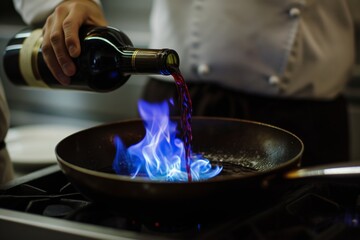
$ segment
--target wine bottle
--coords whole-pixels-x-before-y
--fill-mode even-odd
[[[42,41],[42,29],[26,29],[16,34],[8,43],[5,49],[3,60],[4,70],[9,80],[16,85],[36,87],[70,89],[83,90],[101,92],[107,92],[118,88],[124,84],[132,74],[155,74],[170,75],[173,71],[179,67],[179,58],[177,52],[171,49],[157,49],[135,48],[130,40],[123,32],[111,27],[102,27],[84,26],[79,31],[79,36],[81,48],[81,53],[79,57],[73,59],[77,70],[75,75],[71,77],[71,84],[66,86],[59,83],[50,72],[43,58],[41,49]]]

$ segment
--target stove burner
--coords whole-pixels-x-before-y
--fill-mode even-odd
[[[53,217],[64,218],[75,212],[75,210],[83,207],[89,204],[89,202],[80,200],[68,199],[57,199],[45,198],[43,199],[31,200],[28,205],[25,211],[25,212],[34,213],[46,216]]]
[[[67,205],[55,204],[47,206],[44,210],[43,213],[44,216],[55,217],[64,217],[66,216],[74,210],[74,209]]]

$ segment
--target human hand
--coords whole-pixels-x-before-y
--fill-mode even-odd
[[[107,22],[100,6],[92,0],[67,0],[59,4],[51,15],[47,19],[45,24],[43,27],[43,35],[42,52],[45,62],[52,74],[61,84],[66,85],[70,84],[70,77],[76,73],[76,67],[72,59],[78,57],[80,54],[81,48],[78,34],[79,28],[83,25],[106,26]]]

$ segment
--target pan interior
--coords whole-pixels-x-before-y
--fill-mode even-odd
[[[248,174],[248,173],[271,170],[289,162],[298,160],[303,150],[303,146],[301,140],[294,135],[282,129],[260,123],[231,119],[209,118],[192,118],[193,140],[193,153],[200,153],[214,164],[221,164],[224,168],[220,176]],[[74,134],[64,139],[57,145],[56,150],[57,157],[76,166],[83,168],[102,172],[113,173],[111,166],[115,155],[116,150],[113,141],[115,135],[119,135],[127,147],[138,142],[143,138],[145,132],[142,120],[133,120],[94,127]]]
[[[193,148],[194,152],[200,152],[213,163],[218,163],[224,166],[222,175],[243,174],[247,174],[252,172],[267,171],[292,161],[298,160],[302,152],[303,148],[301,140],[291,133],[285,130],[265,124],[247,121],[236,121],[226,120],[221,121],[213,120],[200,123],[194,122],[193,130],[194,134]]]

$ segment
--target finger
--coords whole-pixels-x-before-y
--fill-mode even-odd
[[[71,57],[75,58],[79,56],[81,51],[79,36],[79,30],[81,26],[85,24],[97,26],[106,26],[107,23],[103,15],[102,11],[97,4],[91,1],[83,2],[72,2],[69,6],[71,10],[68,13],[66,17],[63,22],[63,29],[64,33],[65,43],[68,49],[68,51]]]
[[[49,16],[43,28],[43,32],[42,51],[42,55],[47,66],[52,74],[61,84],[66,85],[70,83],[70,78],[64,74],[62,69],[58,62],[54,52],[52,48],[52,45],[50,39],[50,35],[51,31],[48,29],[52,29],[53,23],[53,16]]]
[[[64,74],[69,77],[75,74],[76,70],[75,64],[74,63],[69,54],[67,47],[66,47],[62,25],[62,23],[64,19],[67,15],[67,11],[66,10],[65,12],[63,8],[57,8],[55,12],[56,16],[53,22],[52,28],[49,36],[52,49],[59,64]]]
[[[75,58],[79,56],[81,51],[79,36],[79,29],[83,22],[81,18],[80,20],[79,18],[75,11],[73,11],[69,13],[69,14],[64,20],[62,26],[64,35],[65,43],[66,46],[71,57]]]
[[[42,53],[44,60],[50,71],[57,81],[58,80],[61,84],[66,85],[68,85],[70,82],[70,78],[64,74],[62,69],[58,62],[54,52],[55,51],[52,51],[51,43],[49,47],[49,45],[44,44],[42,47]]]

